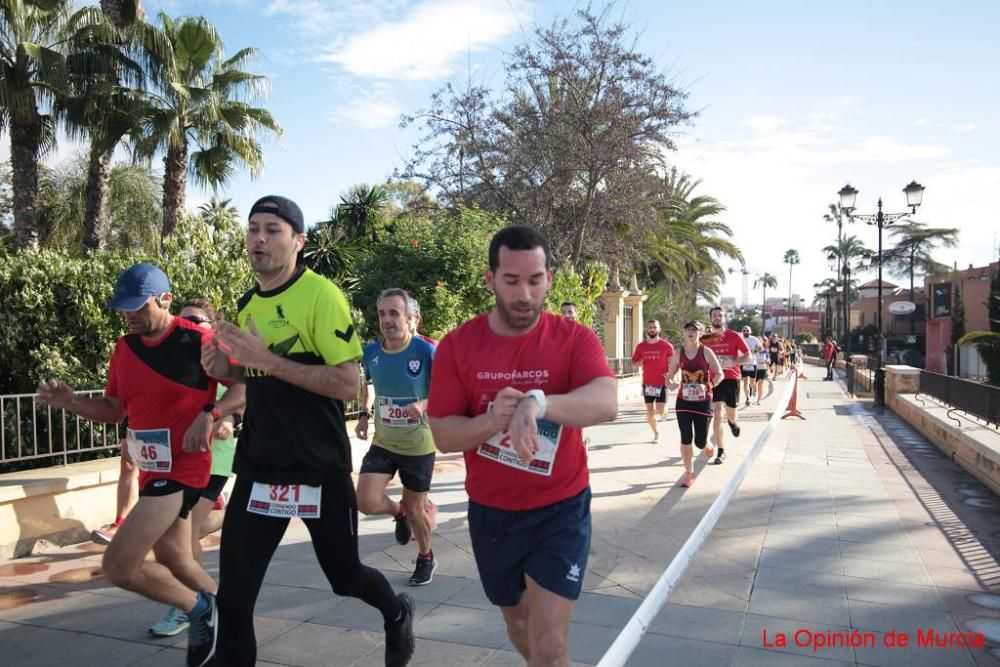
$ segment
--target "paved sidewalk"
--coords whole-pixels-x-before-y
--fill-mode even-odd
[[[866,402],[846,398],[837,384],[812,379],[800,382],[799,405],[808,421],[786,420],[777,428],[743,485],[628,664],[635,665],[977,665],[1000,665],[988,650],[961,648],[885,648],[883,636],[924,630],[957,633],[971,627],[986,631],[1000,646],[1000,501],[892,414],[876,415]],[[624,404],[617,423],[589,429],[595,535],[583,593],[574,615],[570,657],[579,664],[595,664],[691,532],[763,427],[785,384],[781,381],[762,407],[742,410],[743,434],[737,441],[727,436],[727,462],[721,466],[696,465],[697,483],[689,490],[677,486],[681,471],[675,422],[661,424],[662,444],[652,444],[641,403]],[[86,544],[0,565],[0,654],[4,665],[181,665],[186,638],[150,639],[145,629],[162,615],[163,607],[110,587],[100,574],[100,546]],[[501,615],[486,602],[477,579],[465,522],[464,468],[459,455],[439,456],[432,495],[439,508],[434,550],[441,564],[431,586],[407,587],[416,547],[395,545],[389,518],[362,519],[360,543],[365,562],[384,571],[397,590],[408,590],[417,601],[415,665],[523,665],[507,640]],[[317,565],[303,524],[293,522],[270,568],[256,609],[260,665],[382,665],[381,618],[361,602],[334,597]],[[874,637],[876,648],[799,648],[794,634],[853,631]],[[217,575],[217,537],[205,540],[210,571]],[[788,647],[777,646],[779,632],[786,634]],[[358,463],[365,447],[359,443],[354,453]]]

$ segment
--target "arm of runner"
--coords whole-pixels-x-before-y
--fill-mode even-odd
[[[738,342],[737,347],[738,351],[742,349],[742,354],[738,356],[734,363],[740,365],[750,363],[753,361],[753,355],[750,350],[750,349],[745,340],[741,337]]]
[[[358,395],[359,383],[359,368],[356,360],[349,360],[333,366],[322,364],[318,365],[297,363],[270,351],[250,319],[247,331],[228,323],[221,323],[213,340],[218,339],[221,344],[231,350],[230,354],[241,366],[262,371],[276,378],[316,394],[340,400],[352,400]]]
[[[492,436],[509,429],[512,416],[525,394],[511,387],[506,387],[497,394],[489,411],[474,417],[455,415],[437,418],[429,417],[429,424],[438,450],[444,453],[459,452],[476,448]]]
[[[225,392],[216,404],[216,408],[221,417],[224,418],[238,412],[242,412],[246,404],[246,386],[243,384],[235,384],[227,388]]]
[[[87,397],[77,395],[72,388],[59,379],[41,380],[37,388],[38,400],[44,404],[60,409],[65,409],[89,420],[107,423],[118,423],[126,416],[125,408],[119,399],[113,396]]]
[[[617,396],[617,379],[608,377],[598,377],[585,385],[574,390],[567,394],[546,396],[547,405],[543,419],[572,428],[581,428],[616,419],[618,409]],[[532,397],[526,395],[519,403],[511,419],[509,431],[512,445],[524,462],[532,461],[539,448],[537,422],[540,411],[539,403]]]
[[[709,364],[712,372],[712,379],[711,383],[713,388],[719,385],[725,378],[724,372],[717,357],[711,349],[705,346],[704,351],[705,357]]]
[[[370,421],[369,414],[371,410],[371,404],[367,381],[361,383],[359,400],[361,410],[355,428],[355,432],[358,438],[362,440],[367,440],[368,436],[369,422]]]
[[[199,411],[198,415],[194,419],[185,432],[183,439],[182,446],[184,451],[190,453],[211,451],[212,436],[214,429],[214,420],[210,412]]]
[[[678,388],[678,384],[674,380],[675,377],[679,368],[679,363],[680,359],[679,354],[671,356],[667,372],[664,375],[668,391],[674,391]]]
[[[427,403],[427,399],[422,399],[413,402],[405,406],[404,413],[409,417],[413,419],[420,419],[426,411]]]
[[[226,381],[234,383],[245,383],[245,378],[242,366],[231,363],[229,356],[220,346],[218,342],[214,336],[203,340],[201,351],[201,366],[207,374],[221,381]]]

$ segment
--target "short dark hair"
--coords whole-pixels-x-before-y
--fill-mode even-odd
[[[725,314],[725,310],[723,307],[716,305],[711,308],[709,312],[710,316],[716,311],[720,311],[724,314]]]
[[[544,252],[546,269],[551,268],[553,262],[550,247],[546,238],[535,228],[524,225],[511,225],[500,230],[492,238],[489,249],[489,268],[492,272],[497,270],[499,263],[499,251],[502,246],[514,251],[531,250],[541,247]]]
[[[217,320],[218,315],[216,307],[212,302],[205,298],[200,297],[196,297],[186,301],[182,306],[181,311],[185,308],[196,308],[205,311],[209,318],[214,322]]]
[[[571,301],[563,301],[565,302],[561,303],[560,308],[564,307],[569,306],[576,308],[578,308],[577,304]]]

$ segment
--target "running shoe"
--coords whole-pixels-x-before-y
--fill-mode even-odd
[[[709,460],[713,459],[715,451],[713,445],[706,445],[703,450],[705,457]]]
[[[714,461],[714,465],[721,465],[726,457],[725,452],[720,449]]]
[[[658,432],[654,432],[653,437],[652,435],[651,442],[654,443],[659,443],[659,434]]]
[[[748,397],[745,401],[745,407],[749,407],[750,405],[750,400]]]
[[[412,657],[415,647],[415,641],[413,631],[413,621],[415,604],[411,596],[405,593],[400,593],[398,598],[403,607],[403,617],[393,624],[384,626],[386,639],[385,656],[385,667],[404,667]]]
[[[164,617],[149,627],[148,631],[151,635],[159,637],[169,637],[174,636],[185,630],[189,627],[190,623],[186,614],[176,607],[170,607]]]
[[[107,524],[91,532],[91,540],[96,543],[105,546],[110,545],[120,526],[113,523]]]
[[[416,566],[414,571],[408,582],[410,586],[422,586],[431,583],[433,575],[437,568],[437,561],[433,556],[430,558],[417,558],[413,561]]]
[[[187,657],[187,667],[202,667],[212,662],[215,655],[218,624],[218,615],[215,594],[205,593],[209,600],[209,608],[198,616],[190,620],[191,624],[189,630]]]
[[[425,503],[425,511],[428,521],[430,532],[436,530],[437,524],[437,506],[428,498]]]
[[[398,544],[403,545],[407,544],[411,540],[412,532],[408,518],[405,514],[394,518],[395,524],[395,538]]]
[[[695,481],[695,477],[693,473],[686,473],[680,484],[680,486],[687,488],[691,487]]]
[[[739,426],[736,422],[728,422],[731,431],[734,437],[739,437],[741,430]]]

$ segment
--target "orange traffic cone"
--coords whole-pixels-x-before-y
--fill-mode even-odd
[[[797,386],[799,377],[793,370],[793,392],[785,414],[780,418],[783,419],[790,417],[797,417],[803,420],[806,419],[797,408]]]

